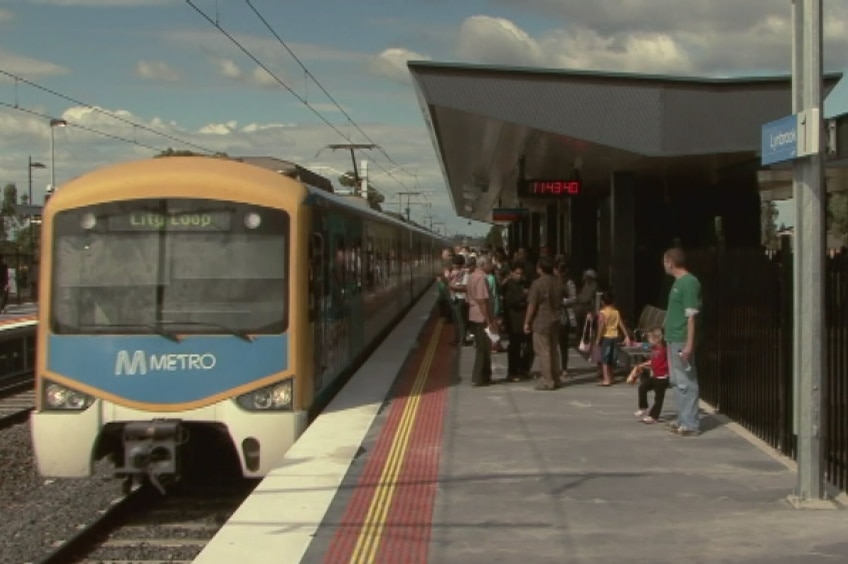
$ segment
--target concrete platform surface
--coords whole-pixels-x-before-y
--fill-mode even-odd
[[[848,562],[848,510],[796,510],[787,501],[797,480],[790,464],[721,417],[703,414],[701,437],[681,437],[670,433],[664,425],[646,425],[636,420],[636,388],[620,383],[608,388],[596,386],[594,369],[573,353],[572,377],[564,388],[551,392],[534,391],[534,382],[504,383],[506,355],[494,355],[495,385],[471,389],[472,347],[456,352],[456,374],[449,395],[428,559],[432,564],[463,563],[748,563],[819,563]],[[353,466],[303,562],[322,562],[362,465],[359,460]],[[673,414],[675,393],[667,394],[665,416]],[[378,433],[372,429],[363,447],[369,453]],[[387,531],[385,535],[404,535],[403,531]]]
[[[429,317],[436,299],[436,292],[428,291],[412,308],[286,454],[284,464],[269,473],[194,561],[199,564],[254,564],[299,562],[309,546],[362,444],[408,356],[418,345],[419,335]]]

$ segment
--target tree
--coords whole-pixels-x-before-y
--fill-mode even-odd
[[[828,195],[827,206],[827,223],[828,231],[833,235],[842,239],[843,243],[848,243],[848,194],[844,193],[833,193]]]
[[[367,200],[370,207],[377,211],[382,211],[381,205],[385,200],[384,195],[375,187],[369,182],[368,187]],[[353,171],[348,171],[338,177],[338,182],[343,186],[359,190],[359,186],[356,180],[356,176]]]
[[[37,261],[39,256],[41,237],[41,224],[33,224],[31,227],[19,229],[15,237],[15,242],[21,253],[28,255],[32,255],[33,261]]]
[[[772,201],[768,201],[761,204],[761,242],[767,248],[774,249],[778,248],[779,244],[777,233],[777,225],[776,221],[779,213],[776,203]]]
[[[503,228],[498,225],[493,225],[490,229],[488,233],[485,238],[485,245],[491,248],[495,249],[500,248],[504,246],[503,237]]]
[[[3,198],[0,204],[0,218],[2,218],[2,240],[8,240],[11,230],[19,225],[19,221],[17,214],[16,206],[18,202],[17,188],[14,183],[7,183],[3,190]]]

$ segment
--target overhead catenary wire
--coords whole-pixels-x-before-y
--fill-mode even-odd
[[[300,67],[308,78],[310,78],[327,98],[359,133],[371,144],[376,146],[379,150],[391,164],[398,168],[404,168],[394,160],[385,149],[368,135],[336,100],[330,93],[294,52],[284,39],[279,35],[270,23],[254,5],[251,0],[245,0],[246,3],[256,16],[289,54]],[[384,167],[377,161],[373,161],[375,165],[382,170],[391,178],[398,182],[404,190],[408,190],[405,184],[393,175],[391,171]],[[425,199],[429,202],[429,198],[425,195]],[[345,137],[349,142],[349,138]]]
[[[206,153],[213,154],[218,153],[216,151],[177,137],[143,124],[138,123],[119,115],[109,111],[87,103],[34,82],[13,73],[0,69],[0,74],[36,89],[73,103],[91,110],[95,112],[109,117],[115,120],[181,144],[187,147],[198,149]],[[76,126],[82,128],[78,123]]]
[[[76,128],[90,133],[136,145],[154,151],[161,151],[163,147],[157,147],[132,139],[115,134],[102,131],[65,119],[63,120],[66,126]],[[23,107],[15,104],[11,104],[7,102],[0,101],[0,107],[3,107],[21,112],[44,119],[52,119],[50,115]]]
[[[258,18],[268,30],[277,40],[301,68],[307,77],[311,79],[327,98],[359,133],[370,143],[376,146],[386,158],[391,163],[395,166],[401,166],[393,160],[389,154],[365,132],[347,112],[335,99],[317,78],[300,59],[257,8],[253,4],[251,0],[244,0]]]
[[[293,96],[313,114],[347,142],[352,143],[351,137],[334,124],[304,97],[299,94],[275,73],[235,37],[223,27],[217,19],[211,17],[191,0],[185,0],[188,5],[206,21],[223,35],[244,54],[269,75],[277,83]],[[372,161],[375,166],[385,172],[389,177],[394,179],[405,191],[409,188],[404,183],[378,161]],[[346,112],[344,112],[350,122],[361,132],[361,128],[357,126]],[[309,73],[310,77],[315,80],[314,75]],[[324,86],[318,86],[325,92]],[[394,161],[387,155],[390,162]],[[306,66],[299,62],[304,69]],[[273,32],[276,38],[277,33]],[[333,97],[333,102],[337,105]]]

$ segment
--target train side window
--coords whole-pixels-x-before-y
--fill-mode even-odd
[[[324,262],[324,239],[322,234],[318,233],[312,233],[309,249],[309,271],[308,275],[309,279],[309,318],[311,322],[314,319],[317,311],[320,307],[320,301],[323,297],[324,293],[324,274],[323,270]]]
[[[354,238],[351,253],[351,267],[350,269],[353,280],[352,281],[353,289],[354,293],[358,294],[361,293],[363,284],[362,267],[361,238],[357,237]]]
[[[346,289],[346,274],[347,266],[346,261],[345,242],[343,236],[337,235],[334,238],[334,246],[335,256],[332,257],[331,268],[334,291],[341,293]]]
[[[375,263],[374,258],[374,239],[370,236],[366,238],[366,251],[364,255],[365,289],[369,292],[373,292],[375,284],[375,278],[374,267]]]

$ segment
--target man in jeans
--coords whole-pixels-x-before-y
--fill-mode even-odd
[[[672,432],[682,436],[690,436],[699,434],[699,389],[694,354],[696,331],[696,319],[701,306],[701,288],[699,280],[685,269],[685,253],[680,248],[672,248],[664,253],[663,262],[665,272],[675,278],[669,296],[665,324],[665,336],[667,344],[670,384],[677,389],[678,420],[670,424]]]

